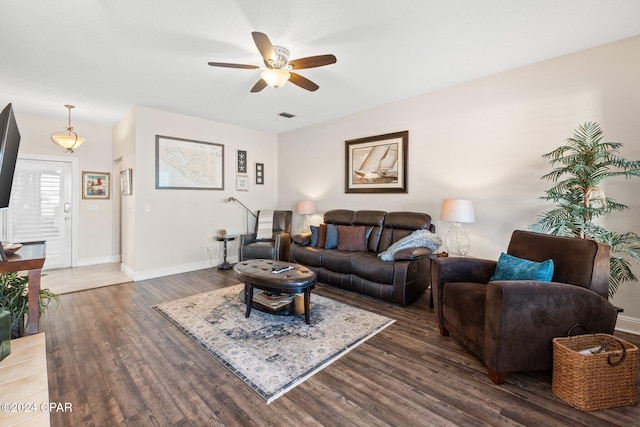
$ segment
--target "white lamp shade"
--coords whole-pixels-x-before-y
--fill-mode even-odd
[[[270,87],[278,88],[285,84],[290,78],[290,73],[285,70],[279,69],[267,69],[261,73],[261,77]]]
[[[298,202],[297,207],[297,213],[301,215],[307,215],[314,214],[318,211],[316,209],[315,201],[307,200],[306,201],[302,201]]]
[[[471,223],[475,222],[475,217],[472,203],[470,200],[450,199],[444,199],[442,205],[440,219],[444,221],[462,223]]]

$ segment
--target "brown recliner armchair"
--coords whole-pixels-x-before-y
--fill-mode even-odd
[[[451,335],[460,341],[481,359],[487,367],[492,381],[497,384],[504,383],[508,372],[551,369],[553,365],[552,338],[564,336],[573,325],[581,324],[591,333],[612,333],[617,319],[617,309],[607,301],[608,289],[610,247],[591,240],[564,237],[514,230],[506,253],[513,256],[539,262],[552,259],[555,265],[551,283],[528,280],[489,281],[496,269],[497,262],[483,259],[449,257],[435,259],[432,268],[432,291],[434,295],[436,320],[443,336]]]
[[[291,242],[291,233],[292,211],[274,210],[273,217],[272,237],[268,239],[257,239],[258,225],[257,220],[253,233],[241,235],[239,239],[239,261],[250,259],[269,259],[285,261],[289,261],[289,249]]]

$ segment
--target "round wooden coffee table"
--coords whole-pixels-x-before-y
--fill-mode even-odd
[[[258,259],[239,262],[234,267],[234,273],[244,284],[244,294],[246,306],[245,318],[250,316],[253,300],[253,289],[257,288],[267,292],[295,294],[300,293],[304,293],[304,312],[306,324],[310,324],[310,294],[317,281],[316,274],[305,266],[280,261]],[[276,267],[286,267],[291,265],[292,269],[277,274],[272,271]]]

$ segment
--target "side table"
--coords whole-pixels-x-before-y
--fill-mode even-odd
[[[227,242],[235,240],[236,236],[230,236],[226,235],[224,236],[216,236],[215,239],[220,242],[223,242],[223,263],[219,265],[218,264],[218,269],[223,270],[228,270],[232,268],[233,267],[227,260],[227,252],[228,254],[227,246]]]
[[[4,260],[0,262],[0,273],[4,273],[24,271],[28,271],[28,281],[29,285],[28,290],[29,329],[30,335],[39,334],[39,295],[41,287],[41,270],[45,262],[46,254],[46,241],[35,241],[33,242],[25,242],[19,251],[11,255],[4,254]]]

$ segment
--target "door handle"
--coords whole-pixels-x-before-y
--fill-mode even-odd
[[[64,212],[66,213],[70,213],[71,207],[70,202],[69,204],[68,202],[64,204]],[[67,218],[69,217],[65,218],[67,220],[70,218]]]

